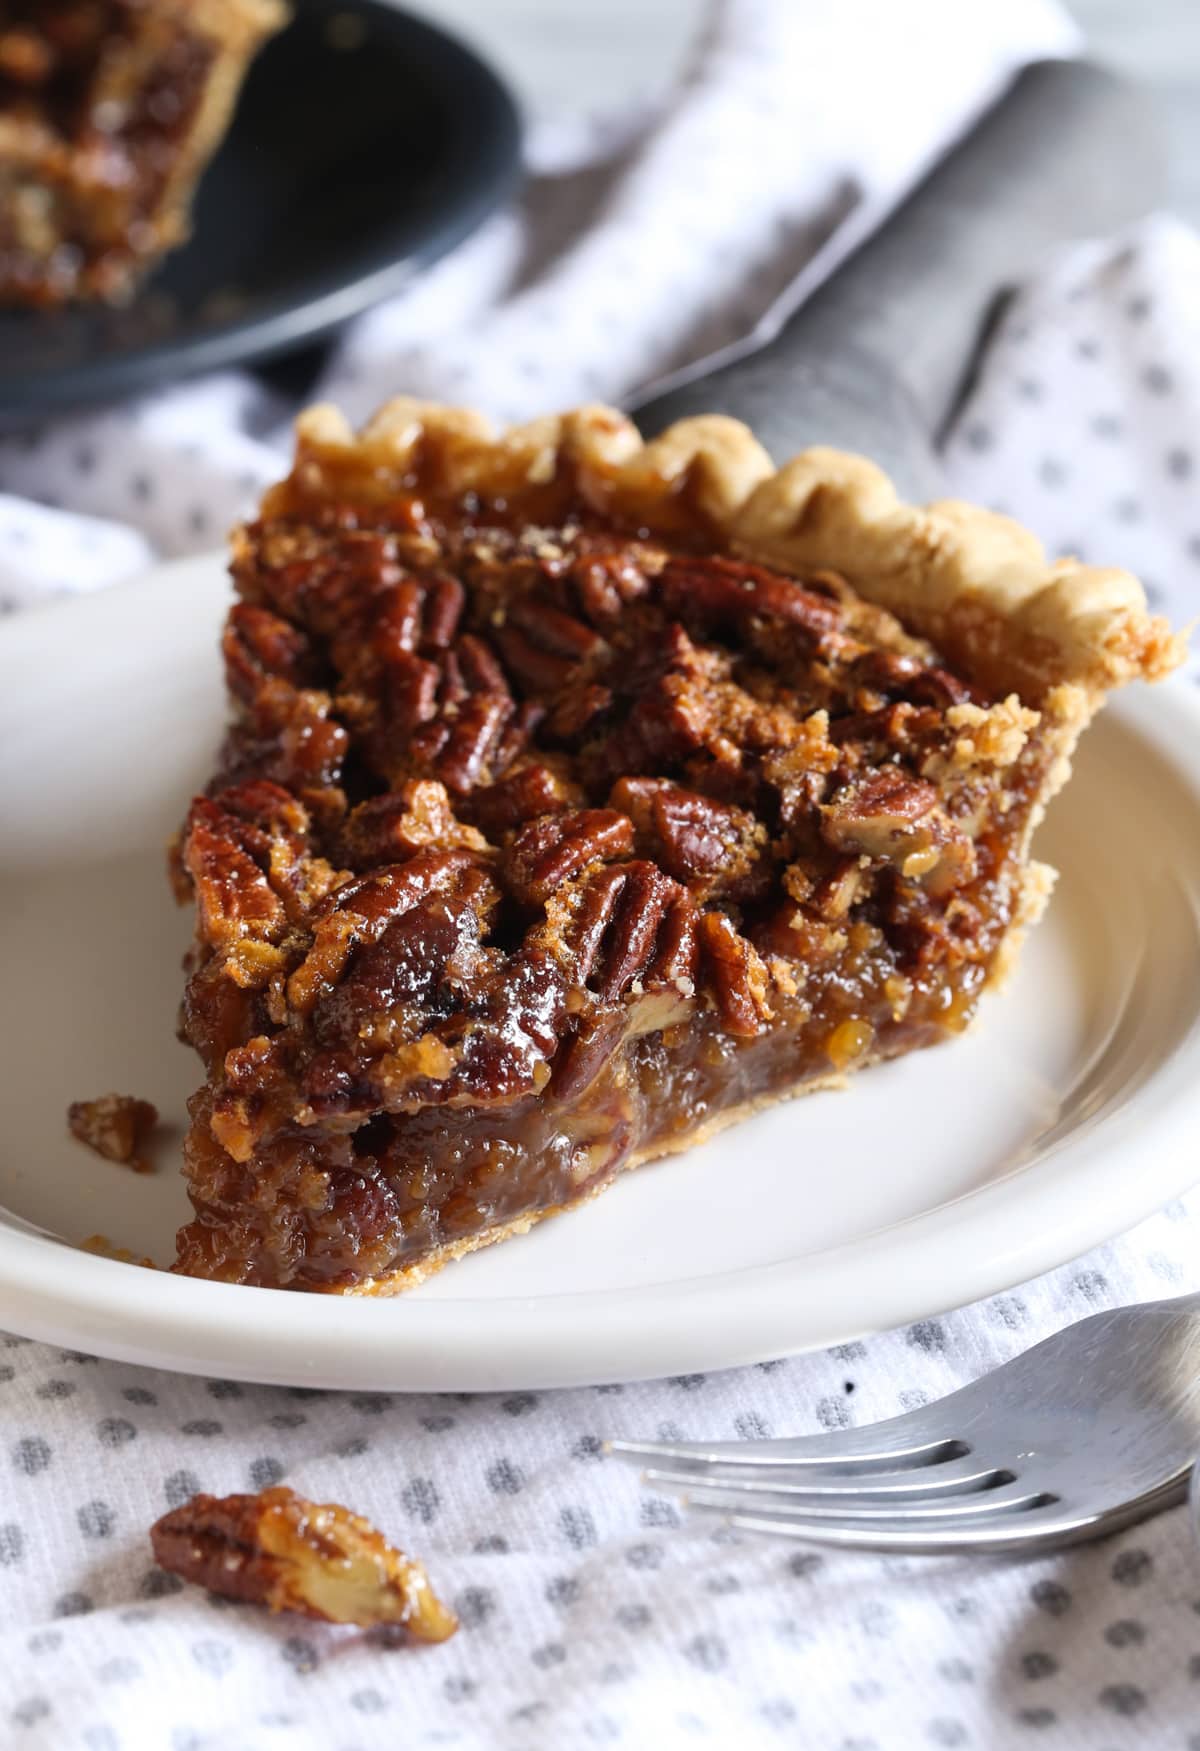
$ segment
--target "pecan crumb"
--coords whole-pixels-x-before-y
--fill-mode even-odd
[[[116,1245],[107,1235],[97,1233],[87,1237],[79,1243],[79,1250],[117,1262],[133,1264],[152,1270],[158,1268],[150,1258],[144,1255],[139,1256],[127,1248]]]
[[[456,1616],[435,1596],[422,1565],[395,1549],[366,1519],[337,1504],[313,1504],[286,1486],[275,1486],[254,1494],[237,1494],[220,1498],[201,1493],[159,1518],[149,1533],[158,1565],[221,1596],[327,1622],[369,1627],[395,1624],[418,1642],[446,1641],[458,1627]]]
[[[141,1148],[158,1121],[159,1115],[154,1105],[136,1097],[111,1093],[92,1100],[72,1103],[68,1110],[68,1126],[71,1134],[105,1159],[127,1165],[136,1173],[153,1173],[153,1167],[140,1153]]]

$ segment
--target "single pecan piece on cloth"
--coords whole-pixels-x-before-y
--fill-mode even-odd
[[[395,1549],[366,1519],[337,1504],[314,1504],[285,1486],[274,1486],[256,1494],[237,1494],[220,1498],[201,1493],[163,1516],[150,1530],[155,1557],[160,1566],[221,1596],[332,1623],[401,1626],[414,1641],[435,1642],[447,1640],[458,1627],[456,1616],[435,1596],[422,1565]]]

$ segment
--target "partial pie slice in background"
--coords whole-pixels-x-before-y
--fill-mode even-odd
[[[178,1270],[227,1281],[342,1292],[385,1293],[599,1191],[623,1168],[686,1146],[757,1107],[959,1033],[1047,898],[1052,872],[1029,859],[1029,839],[1085,725],[1112,686],[1167,673],[1181,652],[1130,575],[1047,560],[1035,538],[1005,519],[953,502],[911,509],[865,459],[813,449],[777,471],[746,428],[720,417],[684,421],[647,447],[621,414],[594,407],[496,435],[479,416],[397,400],[358,435],[330,408],[303,417],[295,468],[234,542],[236,592],[223,646],[235,716],[210,789],[190,807],[174,870],[198,922],[181,1027],[207,1068],[184,1154],[195,1219],[180,1232]]]
[[[282,0],[6,0],[0,7],[0,303],[55,305],[77,297],[119,301],[130,295],[140,275],[187,236],[192,190],[226,131],[243,77],[260,44],[284,24],[289,14]]]

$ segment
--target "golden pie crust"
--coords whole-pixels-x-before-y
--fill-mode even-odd
[[[670,534],[693,523],[730,551],[795,574],[826,568],[843,574],[862,598],[886,608],[992,691],[1011,690],[1035,706],[1059,683],[1080,687],[1090,708],[1111,688],[1137,679],[1158,680],[1182,660],[1182,642],[1163,618],[1148,613],[1143,587],[1130,571],[1048,559],[1038,537],[1008,517],[953,499],[915,508],[902,502],[885,473],[864,457],[830,448],[812,447],[778,469],[745,424],[718,414],[684,419],[648,443],[620,411],[597,404],[499,431],[481,414],[399,396],[389,402],[357,434],[337,408],[319,404],[301,415],[293,480],[305,493],[382,499],[413,485],[455,496],[471,491],[517,503],[567,471],[583,499],[599,512]],[[288,499],[286,482],[264,508]]]

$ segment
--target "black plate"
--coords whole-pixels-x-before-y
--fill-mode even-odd
[[[267,46],[251,70],[229,135],[204,179],[195,208],[193,233],[124,309],[74,308],[56,312],[0,311],[0,417],[7,426],[62,407],[125,394],[190,373],[291,350],[332,329],[401,285],[417,265],[444,253],[478,224],[515,185],[520,133],[514,103],[495,75],[466,47],[438,29],[377,0],[300,0],[294,22]]]

